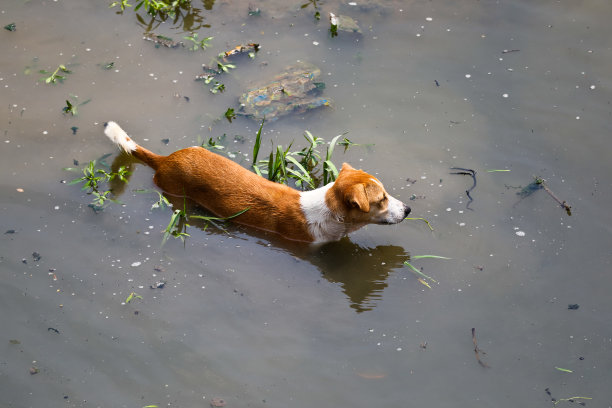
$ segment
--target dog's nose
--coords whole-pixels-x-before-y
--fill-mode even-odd
[[[106,128],[108,124],[108,122],[104,122],[103,126],[104,124],[104,128]]]
[[[404,218],[408,216],[410,214],[411,210],[410,206],[404,205]]]

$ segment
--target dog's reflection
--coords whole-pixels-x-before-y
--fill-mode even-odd
[[[409,255],[401,246],[385,245],[373,247],[360,246],[346,237],[338,241],[319,245],[312,245],[285,239],[275,234],[239,225],[228,223],[223,224],[222,228],[212,228],[209,221],[190,217],[188,226],[200,229],[212,234],[230,234],[238,239],[246,233],[249,239],[257,238],[256,242],[267,247],[271,246],[314,265],[325,279],[340,286],[350,302],[350,306],[358,313],[373,309],[376,305],[376,301],[381,298],[383,290],[388,286],[387,279],[390,273],[402,267],[404,262],[409,259]],[[210,215],[192,201],[183,197],[164,195],[175,209],[184,209],[187,214]],[[124,165],[131,173],[137,160],[123,152],[116,157],[111,166],[111,171],[116,171]],[[119,196],[125,191],[126,183],[114,178],[110,186],[114,195]],[[183,230],[185,221],[182,218],[175,228],[178,232]]]
[[[391,271],[401,268],[404,261],[408,260],[409,256],[402,247],[390,245],[384,245],[373,247],[363,247],[353,242],[347,236],[339,241],[326,244],[310,256],[308,260],[319,269],[321,273],[328,281],[338,283],[350,301],[350,306],[358,312],[374,309],[377,300],[381,298],[383,290],[387,287],[387,279]]]

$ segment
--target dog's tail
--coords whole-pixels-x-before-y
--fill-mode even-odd
[[[104,132],[108,138],[120,147],[125,152],[132,155],[146,164],[156,170],[163,156],[158,155],[140,146],[130,138],[124,130],[115,122],[110,121],[106,123]]]

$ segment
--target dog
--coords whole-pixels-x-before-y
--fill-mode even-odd
[[[289,240],[319,243],[335,241],[368,224],[395,224],[404,220],[411,210],[409,206],[388,194],[379,180],[373,176],[344,163],[335,181],[311,191],[299,191],[285,185],[266,180],[229,159],[213,153],[202,147],[191,147],[179,150],[167,156],[157,155],[134,142],[119,125],[112,121],[105,123],[104,134],[125,152],[132,155],[153,169],[155,185],[171,196],[188,197],[217,216],[225,218],[243,212],[231,220],[241,224],[276,233]]]

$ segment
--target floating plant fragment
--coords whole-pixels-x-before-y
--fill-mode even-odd
[[[257,43],[249,43],[245,45],[239,45],[230,50],[223,53],[222,56],[225,58],[242,54],[248,54],[253,57],[259,50],[261,46]]]
[[[161,35],[157,35],[153,33],[146,33],[143,37],[144,40],[150,41],[154,43],[156,48],[163,46],[168,48],[172,48],[183,47],[184,45],[182,41],[175,41],[171,38]]]
[[[62,83],[66,76],[61,74],[69,74],[73,71],[68,70],[65,65],[59,65],[58,67],[50,76],[41,78],[40,80],[48,84],[50,83],[54,84],[58,81]],[[39,73],[44,74],[48,74],[51,72],[44,70],[40,70]]]
[[[339,31],[350,33],[362,34],[360,27],[354,19],[348,16],[342,15],[336,15],[330,11],[330,21],[332,36],[336,36]]]
[[[141,299],[143,299],[142,296],[141,296],[134,292],[131,292],[129,296],[126,298],[125,303],[127,304],[129,303],[136,298]]]

